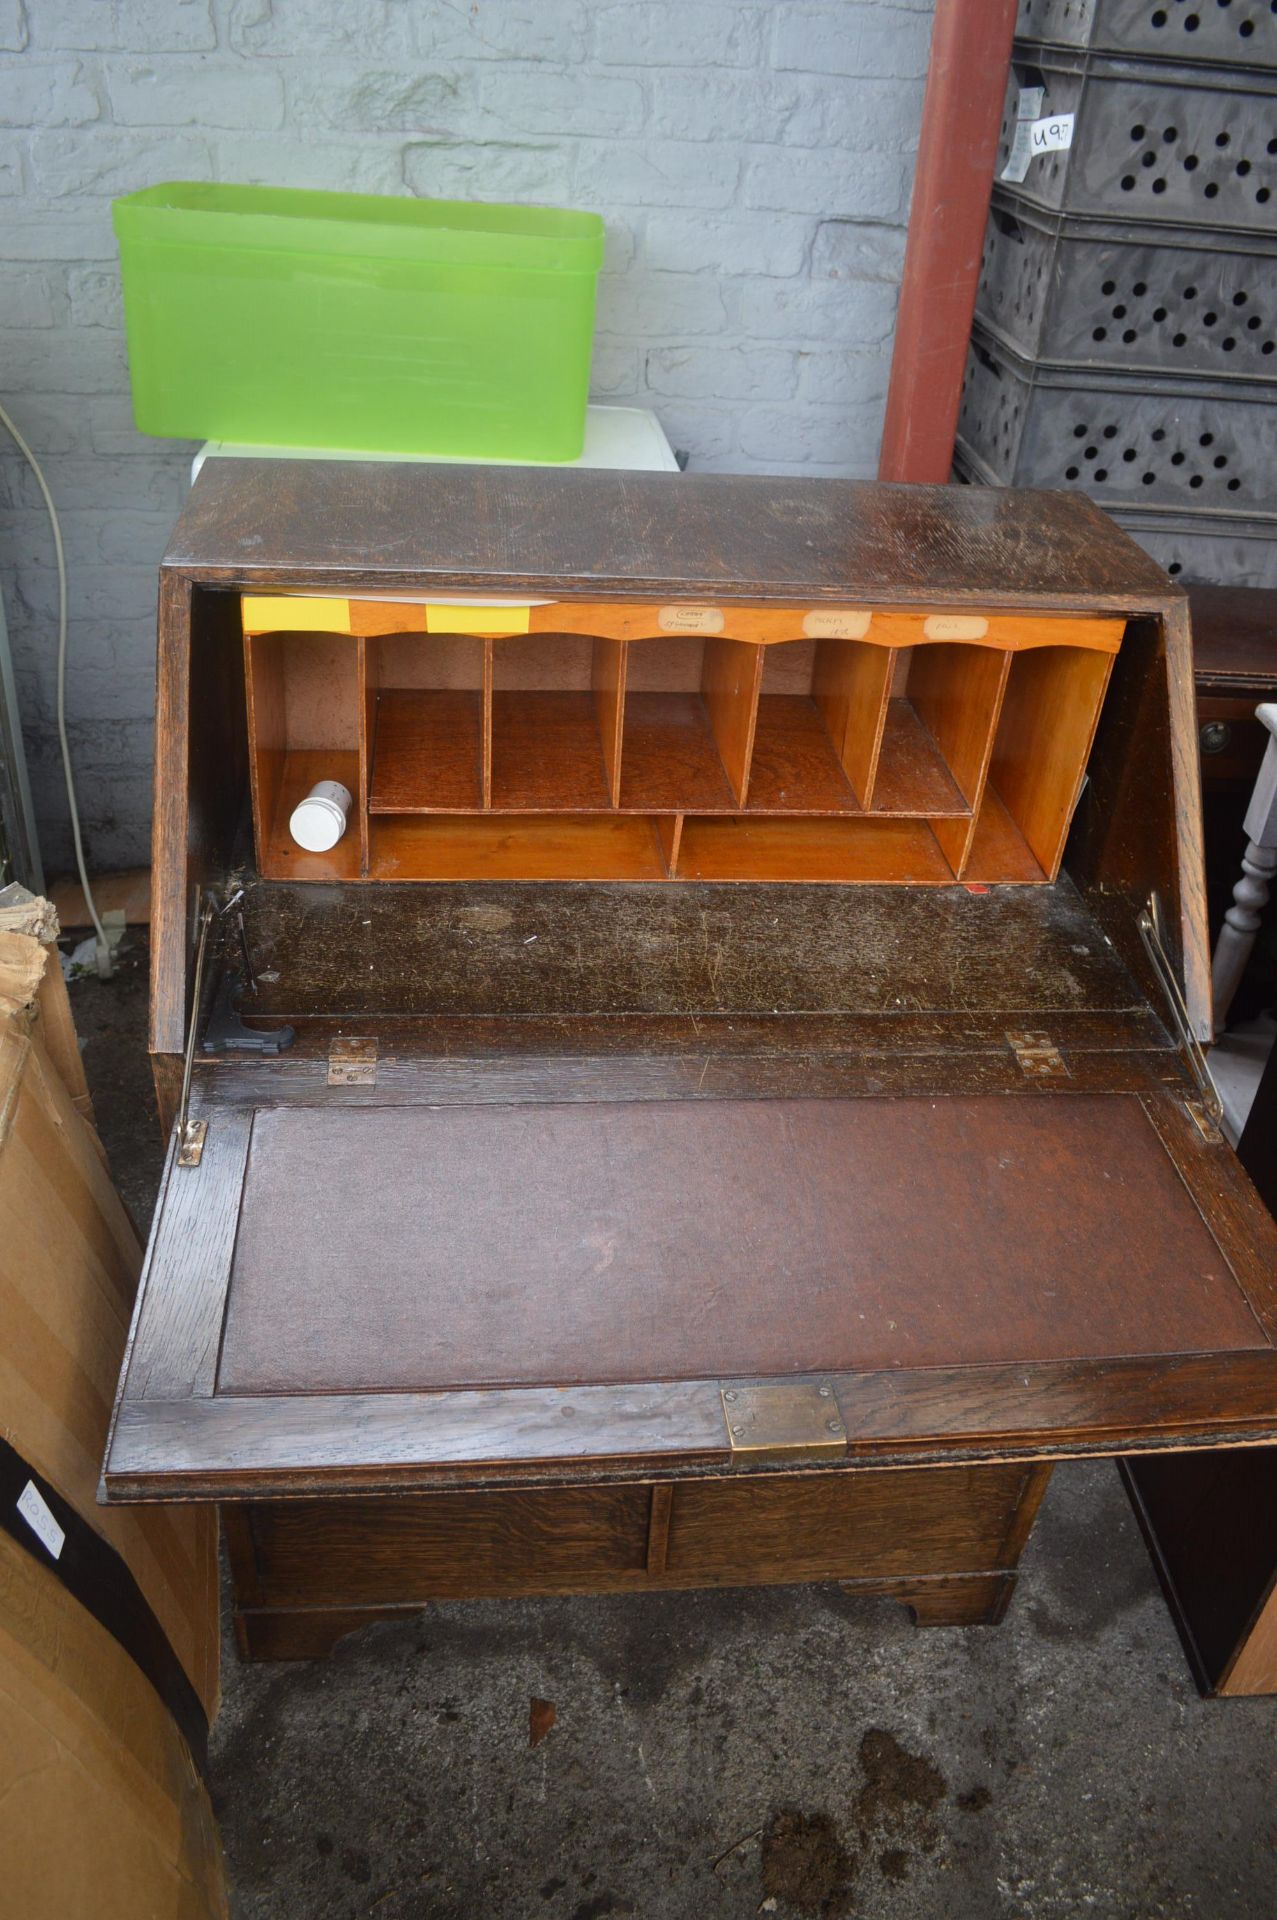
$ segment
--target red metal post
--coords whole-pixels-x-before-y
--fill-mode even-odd
[[[937,0],[879,466],[880,480],[941,483],[948,480],[977,287],[1018,0]]]

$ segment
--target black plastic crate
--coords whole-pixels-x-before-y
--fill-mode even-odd
[[[1171,577],[1184,583],[1277,588],[1277,529],[1245,522],[1229,522],[1222,528],[1217,522],[1170,515],[1125,516],[1118,512],[1113,516]]]
[[[1277,4],[1272,0],[1021,0],[1016,27],[1016,38],[1070,48],[1203,63],[1215,62],[1256,68],[1277,66]]]
[[[1236,384],[1224,390],[1212,381],[1090,371],[1082,373],[1026,363],[977,326],[973,330],[958,426],[958,443],[971,469],[991,484],[1077,488],[1108,508],[1139,511],[1157,507],[1243,516],[1277,516],[1277,407],[1272,387]]]
[[[1277,74],[1127,62],[1085,54],[1050,53],[1039,58],[1017,47],[1006,95],[995,179],[1000,180],[1010,152],[1021,87],[1042,88],[1041,116],[1076,115],[1072,147],[1032,159],[1024,183],[1005,183],[1014,199],[1049,210],[1187,227],[1272,232],[1277,218]]]
[[[1022,358],[1077,369],[1108,368],[1164,374],[1200,374],[1228,383],[1277,377],[1277,233],[1247,236],[1191,230],[1177,234],[1049,214],[1018,204],[998,188],[991,209],[977,299],[977,314],[985,329]]]
[[[1109,508],[1112,517],[1174,579],[1189,583],[1277,588],[1277,523],[1236,517],[1161,510],[1127,513]],[[959,448],[955,452],[951,479],[958,484],[988,485],[991,478]]]

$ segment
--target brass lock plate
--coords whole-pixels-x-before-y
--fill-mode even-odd
[[[846,1429],[832,1381],[819,1379],[728,1384],[721,1386],[722,1405],[735,1466],[831,1458],[846,1452]]]

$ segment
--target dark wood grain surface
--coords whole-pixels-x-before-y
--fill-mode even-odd
[[[171,1142],[163,1190],[163,1205],[158,1211],[139,1288],[136,1316],[120,1394],[161,1399],[213,1392],[225,1309],[226,1278],[237,1233],[253,1118],[251,1109],[222,1112],[209,1131],[199,1168],[176,1166],[175,1141]]]
[[[385,590],[432,586],[439,591],[634,592],[647,588],[671,596],[896,600],[1078,608],[1164,602],[1177,594],[1162,570],[1084,496],[974,488],[881,486],[865,482],[712,475],[660,475],[335,461],[236,460],[206,462],[179,521],[164,562],[168,569],[251,584],[286,579],[297,586],[375,583]]]
[[[854,1022],[826,1048],[814,1032],[810,1048],[778,1021],[775,1046],[755,1032],[737,1046],[732,1021],[702,1021],[696,1050],[677,1050],[667,1029],[634,1053],[624,1050],[622,1032],[601,1035],[606,1051],[581,1051],[585,1035],[507,1032],[515,1050],[493,1051],[484,1032],[476,1030],[471,1049],[453,1024],[446,1037],[455,1044],[451,1054],[422,1054],[419,1033],[396,1053],[397,1035],[381,1034],[375,1100],[377,1107],[576,1104],[627,1102],[930,1097],[996,1095],[1051,1102],[1096,1093],[1149,1094],[1172,1088],[1186,1094],[1193,1088],[1168,1045],[1089,1044],[1086,1023],[1079,1023],[1073,1045],[1065,1022],[1056,1022],[1065,1077],[1048,1081],[1028,1079],[1005,1033],[985,1038],[951,1029],[952,1046],[910,1022],[883,1020],[875,1032],[867,1022]],[[332,1110],[370,1105],[366,1089],[328,1086],[326,1053],[311,1046],[273,1061],[217,1061],[197,1070],[205,1105],[309,1106]],[[535,1040],[563,1043],[558,1051],[537,1052]]]
[[[368,1605],[400,1600],[409,1590],[421,1600],[518,1591],[624,1590],[713,1583],[905,1575],[926,1566],[936,1575],[1013,1566],[1017,1554],[1007,1549],[1033,1472],[1014,1466],[710,1481],[582,1488],[567,1494],[545,1490],[408,1496],[397,1501],[317,1501],[291,1506],[269,1502],[242,1510],[250,1539],[257,1606]],[[650,1507],[660,1500],[668,1528],[664,1562],[651,1566]]]
[[[104,1473],[109,1498],[121,1500],[252,1498],[433,1488],[614,1483],[660,1475],[680,1479],[731,1466],[719,1381],[605,1387],[496,1389],[436,1394],[282,1395],[122,1403]],[[1277,1354],[1245,1353],[1045,1364],[1034,1367],[948,1367],[832,1376],[848,1431],[848,1465],[811,1469],[830,1473],[865,1466],[983,1463],[1251,1444],[1269,1439],[1277,1422]]]
[[[655,1589],[765,1585],[812,1578],[837,1579],[850,1592],[888,1594],[912,1607],[920,1624],[991,1623],[1001,1616],[1015,1581],[1015,1568],[1052,1468],[1013,1466],[706,1480],[402,1496],[396,1499],[256,1503],[224,1510],[237,1598],[236,1629],[244,1658],[307,1658],[328,1653],[342,1633],[433,1600],[519,1593],[640,1592]]]
[[[246,927],[257,968],[280,978],[262,981],[250,1011],[265,1017],[372,1015],[579,1016],[628,1014],[783,1013],[958,1010],[974,1014],[1134,1008],[1146,999],[1067,879],[1050,889],[1002,889],[974,894],[959,886],[914,893],[902,888],[807,889],[779,884],[722,888],[688,885],[657,892],[640,885],[498,884],[354,889],[249,882],[245,902]]]
[[[1211,1035],[1210,950],[1207,923],[1198,748],[1193,703],[1191,640],[1185,603],[1175,603],[1161,622],[1133,621],[1115,663],[1066,856],[1067,872],[1080,888],[1105,935],[1123,957],[1153,1004],[1164,1004],[1164,996],[1141,945],[1136,927],[1137,913],[1155,893],[1159,901],[1169,959],[1180,970],[1187,1007],[1198,1037],[1207,1040]]]

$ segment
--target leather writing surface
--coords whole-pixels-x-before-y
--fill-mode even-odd
[[[1215,1243],[1134,1096],[1031,1093],[1016,1097],[606,1103],[559,1106],[260,1110],[254,1123],[217,1390],[246,1394],[672,1379],[1023,1362],[1264,1348],[1267,1344]]]

